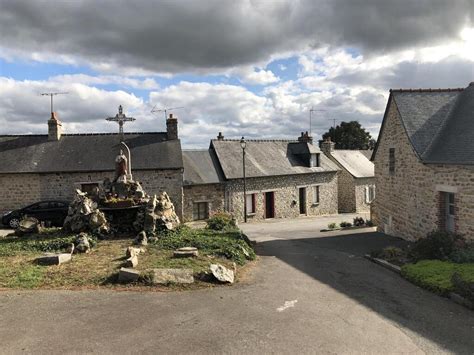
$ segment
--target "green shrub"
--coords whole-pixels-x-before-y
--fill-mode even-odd
[[[66,250],[75,239],[75,235],[69,235],[63,234],[59,231],[55,233],[50,232],[45,234],[41,234],[19,237],[7,237],[0,240],[0,256],[13,256],[23,252],[57,252]]]
[[[340,226],[341,228],[350,227],[353,225],[349,222],[344,222],[346,221],[342,222],[341,221]]]
[[[353,219],[353,225],[356,226],[364,226],[366,224],[364,219],[361,217],[357,217]]]
[[[426,238],[423,238],[416,241],[410,252],[410,257],[416,261],[423,260],[447,260],[448,258],[453,252],[457,245],[463,244],[463,239],[461,236],[442,231],[430,232]]]
[[[374,225],[373,221],[371,220],[366,220],[365,223],[366,226],[369,227],[373,227]]]
[[[405,254],[403,250],[400,248],[392,246],[389,246],[385,248],[379,253],[379,257],[386,260],[392,260],[397,259],[401,257]]]
[[[213,230],[220,231],[228,229],[235,229],[236,227],[236,223],[231,214],[223,212],[218,212],[213,215],[208,219],[207,224],[207,228]]]
[[[328,225],[329,230],[330,229],[335,229],[337,226],[338,225],[334,222],[330,223]]]
[[[456,248],[449,256],[449,260],[456,263],[474,263],[474,245],[464,248]]]

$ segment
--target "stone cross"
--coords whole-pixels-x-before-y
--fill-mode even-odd
[[[123,131],[123,126],[125,122],[133,121],[137,120],[136,119],[132,117],[128,117],[124,114],[123,113],[123,109],[121,104],[118,108],[118,113],[114,116],[116,117],[110,117],[106,118],[107,121],[111,121],[116,122],[119,124],[119,131],[120,141],[123,141],[124,137],[123,136],[124,132]]]

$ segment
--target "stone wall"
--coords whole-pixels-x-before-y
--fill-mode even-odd
[[[86,183],[101,182],[106,178],[112,179],[115,172],[92,172],[90,173],[59,173],[37,174],[0,174],[0,212],[16,209],[41,200],[56,199],[68,201],[72,199],[76,188],[81,188],[81,183]],[[140,181],[145,191],[150,195],[157,194],[161,191],[166,191],[170,197],[174,205],[178,215],[182,217],[183,196],[182,187],[182,174],[181,170],[148,170],[146,171],[132,171],[134,179]]]
[[[363,178],[354,178],[333,156],[329,156],[332,161],[341,169],[338,173],[338,207],[339,213],[366,213],[370,211],[370,204],[366,202],[366,187],[368,186],[375,185],[375,177]]]
[[[209,213],[211,214],[218,211],[224,211],[225,184],[205,184],[203,185],[191,185],[183,187],[184,196],[184,200],[183,215],[185,221],[193,221],[193,204],[197,202],[207,202],[209,207]]]
[[[256,193],[256,205],[255,214],[248,216],[248,221],[265,219],[265,192],[274,191],[275,207],[275,218],[295,218],[300,216],[299,203],[299,187],[306,187],[306,215],[320,215],[337,214],[338,210],[337,191],[337,173],[321,173],[255,178],[251,178],[247,179],[247,194]],[[228,201],[226,208],[240,221],[243,221],[243,180],[239,179],[230,181],[226,183],[226,193]],[[318,205],[313,205],[313,190],[311,186],[320,185],[320,201]]]
[[[440,165],[424,164],[420,162],[409,141],[393,101],[388,110],[384,129],[379,144],[375,159],[376,195],[373,208],[373,218],[381,231],[410,240],[425,237],[427,233],[443,226],[443,218],[440,214],[440,205],[441,191],[455,192],[455,211],[456,217],[455,224],[456,232],[465,235],[470,239],[474,239],[474,176],[474,167],[458,165]],[[395,148],[395,173],[389,173],[389,148]]]
[[[356,207],[355,212],[360,213],[366,213],[370,212],[370,208],[371,204],[367,202],[366,195],[366,191],[367,187],[375,185],[375,177],[369,177],[367,178],[360,178],[354,179],[355,199]]]
[[[353,176],[338,164],[341,169],[338,173],[338,208],[340,213],[351,213],[356,211],[356,203],[355,182]]]

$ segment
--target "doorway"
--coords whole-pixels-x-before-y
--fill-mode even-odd
[[[306,215],[306,188],[304,187],[300,188],[299,189],[299,210],[300,214],[302,214]]]
[[[275,217],[275,209],[274,202],[275,204],[274,197],[274,192],[272,191],[270,192],[265,192],[265,217],[266,219]]]

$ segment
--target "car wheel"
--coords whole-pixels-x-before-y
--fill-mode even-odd
[[[12,218],[9,222],[9,226],[14,229],[18,228],[19,224],[20,224],[20,220],[17,218]]]

